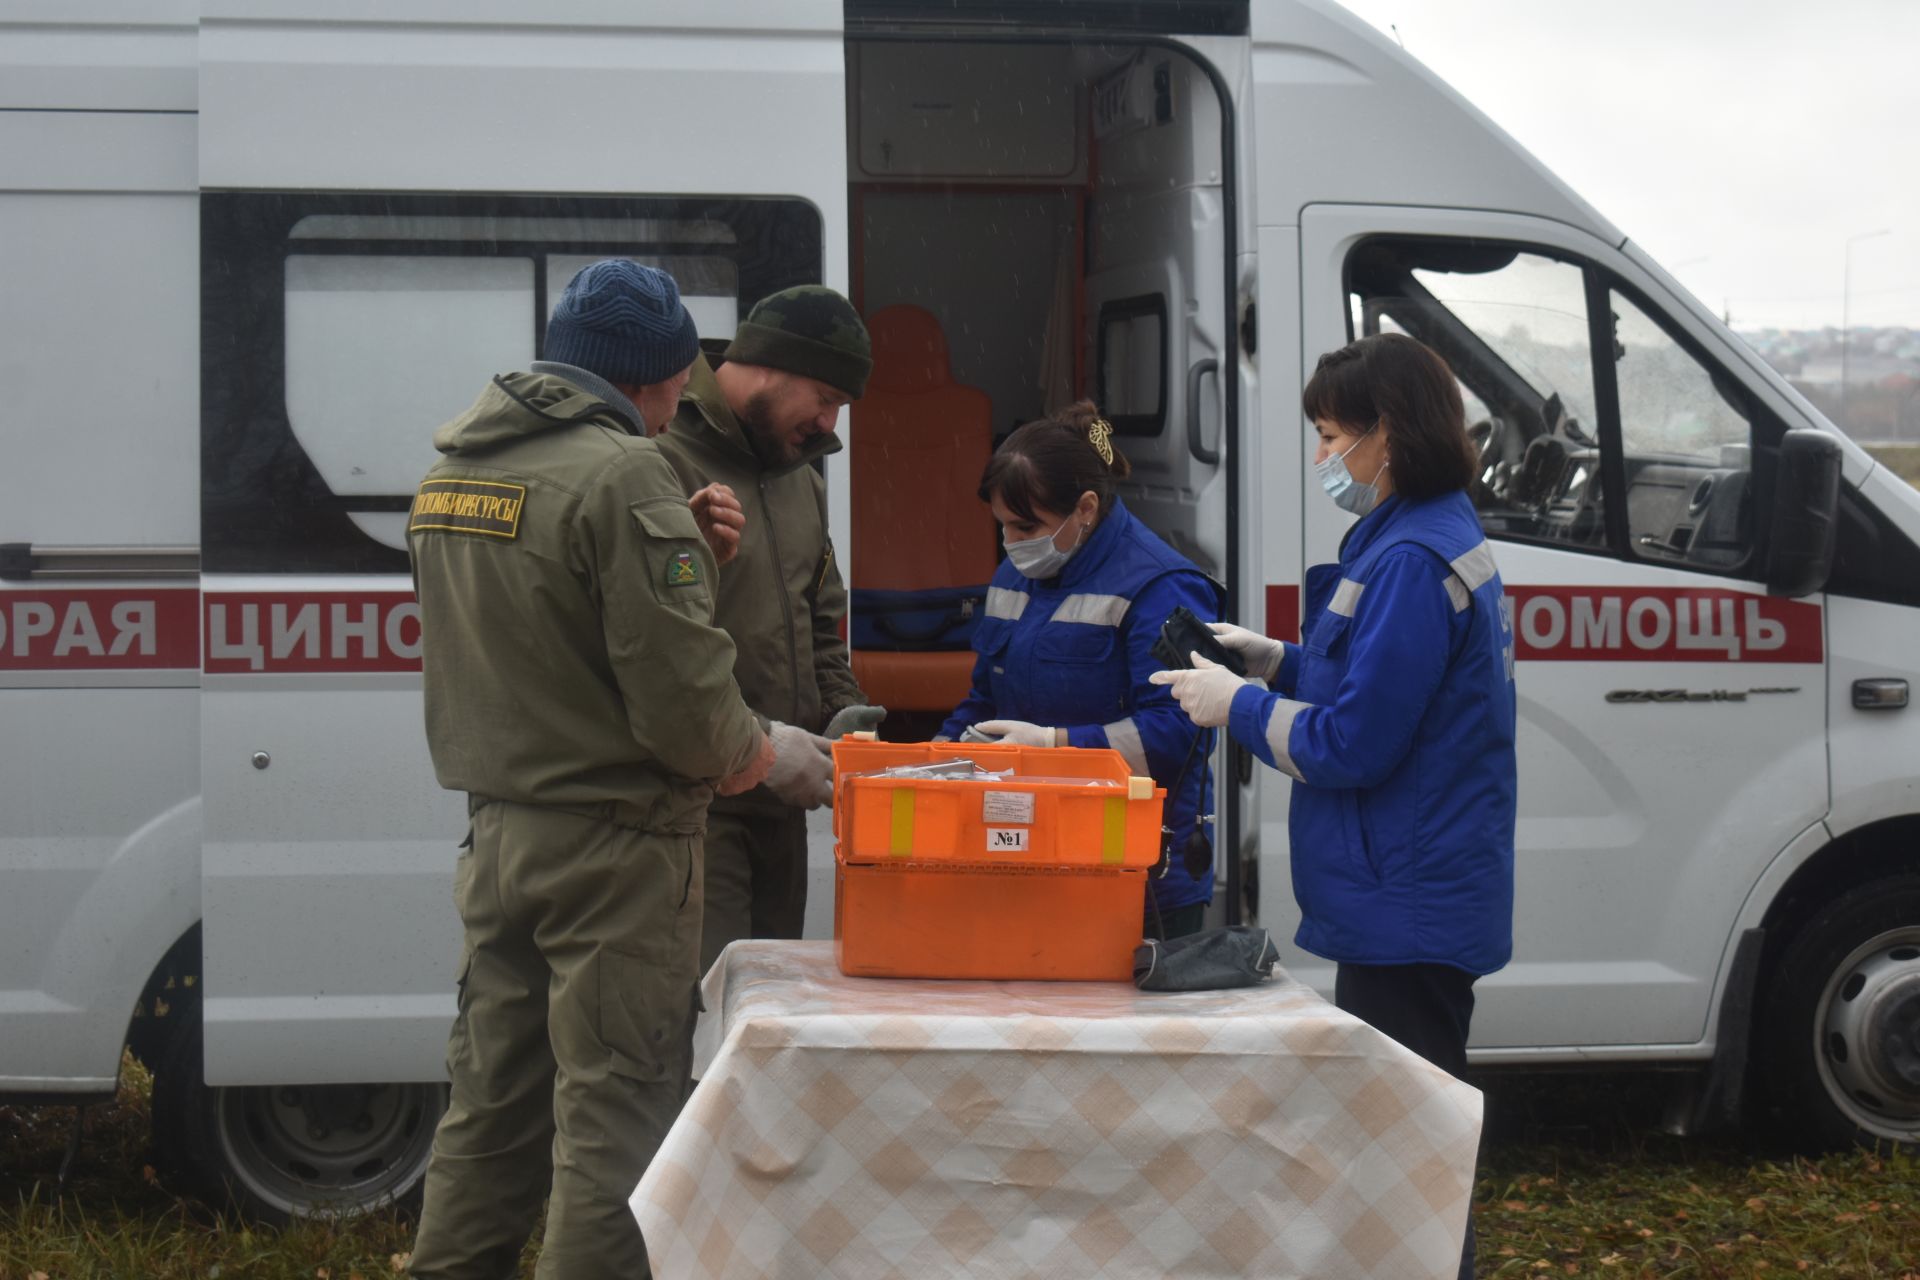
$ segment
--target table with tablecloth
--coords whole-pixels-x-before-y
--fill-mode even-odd
[[[879,980],[840,975],[830,943],[748,942],[731,945],[702,984],[706,1009],[696,1038],[697,1088],[631,1199],[659,1280],[715,1280],[831,1276],[875,1280],[941,1277],[1453,1277],[1469,1202],[1481,1114],[1481,1095],[1283,975],[1252,989],[1173,994],[1141,992],[1126,984]]]

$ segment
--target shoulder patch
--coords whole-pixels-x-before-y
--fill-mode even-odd
[[[517,539],[526,493],[524,485],[463,479],[431,479],[421,483],[411,510],[409,531],[446,531],[494,537],[509,540]]]
[[[665,578],[665,585],[671,587],[683,587],[697,585],[701,580],[698,562],[691,552],[677,552],[668,559]]]

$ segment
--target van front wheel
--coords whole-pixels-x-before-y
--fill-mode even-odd
[[[1920,1151],[1920,878],[1896,877],[1860,885],[1822,908],[1796,934],[1772,970],[1762,1050],[1771,1101],[1798,1126],[1800,1138],[1823,1150],[1853,1145]]]
[[[416,1210],[435,1128],[446,1106],[446,1086],[436,1083],[225,1087],[203,1085],[202,1020],[197,1006],[179,1019],[155,1076],[153,1104],[155,1142],[164,1165],[213,1203],[229,1205],[252,1219],[282,1225],[299,1218],[351,1216],[381,1207]]]

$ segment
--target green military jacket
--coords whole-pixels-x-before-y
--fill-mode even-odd
[[[672,469],[612,405],[556,376],[521,372],[496,378],[465,413],[437,430],[434,444],[446,456],[430,470],[411,505],[409,536],[421,621],[427,732],[437,777],[446,788],[529,804],[594,808],[627,825],[664,832],[702,831],[713,782],[748,765],[762,736],[732,677],[733,645],[713,623],[715,565]]]
[[[734,675],[749,706],[762,716],[818,732],[837,710],[866,701],[852,673],[842,629],[847,610],[847,595],[828,534],[825,483],[812,462],[842,447],[832,433],[811,440],[798,463],[770,470],[756,454],[722,394],[709,361],[715,343],[695,364],[674,421],[655,442],[678,474],[688,497],[711,482],[727,484],[736,492],[747,520],[736,558],[720,569],[714,620],[732,638],[736,652]],[[759,809],[783,806],[763,787],[744,796],[717,802],[722,808]]]

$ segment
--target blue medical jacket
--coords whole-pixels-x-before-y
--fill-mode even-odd
[[[1271,693],[1250,685],[1235,695],[1230,722],[1232,736],[1266,763],[1294,776],[1289,827],[1293,887],[1302,916],[1295,943],[1318,956],[1353,964],[1446,963],[1478,975],[1500,969],[1511,957],[1516,803],[1515,700],[1512,623],[1500,578],[1470,500],[1458,492],[1421,502],[1390,499],[1351,528],[1337,564],[1316,566],[1306,574],[1303,645],[1288,644]]]
[[[1199,732],[1181,712],[1166,687],[1149,684],[1149,675],[1164,668],[1150,651],[1166,618],[1181,604],[1207,622],[1218,618],[1218,591],[1203,573],[1138,521],[1119,500],[1054,580],[1031,580],[1003,560],[990,586],[986,614],[973,635],[977,657],[970,693],[943,726],[941,733],[954,739],[969,725],[992,719],[1016,719],[1065,730],[1068,746],[1117,749],[1135,770],[1170,790],[1162,819],[1172,830],[1172,862],[1165,875],[1150,881],[1159,908],[1168,910],[1212,899],[1212,864],[1197,881],[1186,872],[1181,854],[1199,814],[1213,812],[1207,741],[1194,748]],[[1184,780],[1173,795],[1177,777],[1192,752]]]

